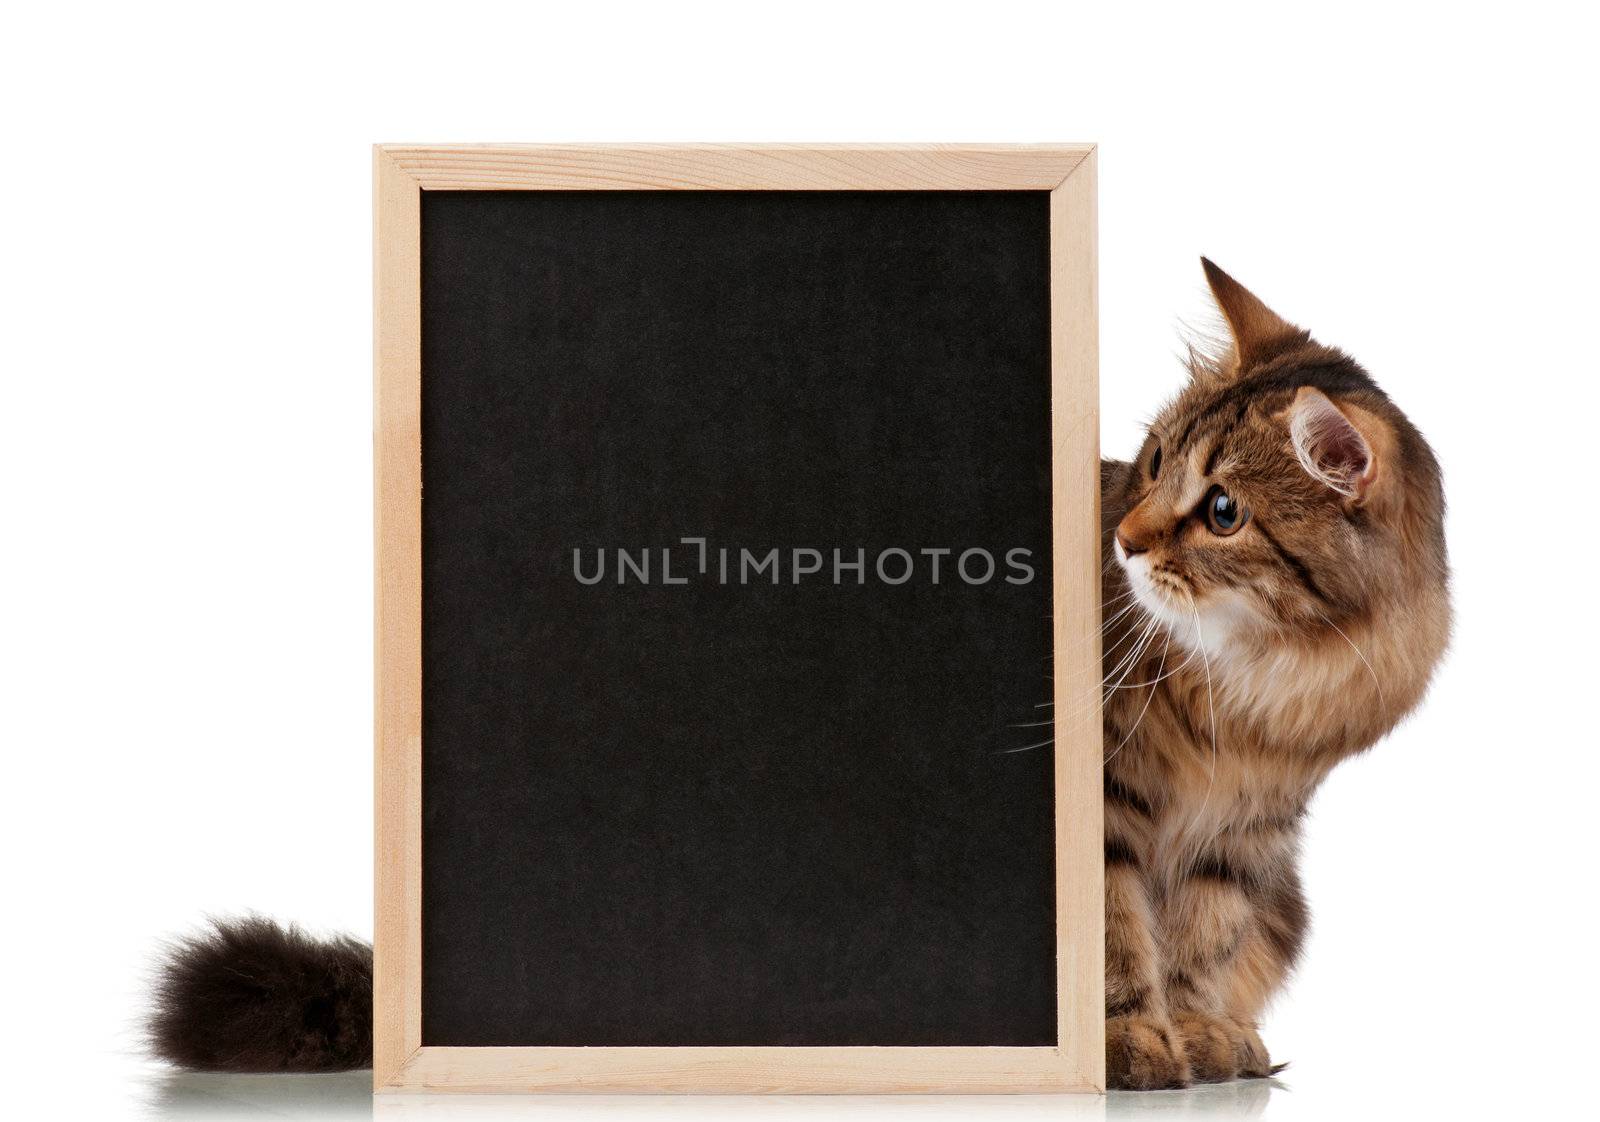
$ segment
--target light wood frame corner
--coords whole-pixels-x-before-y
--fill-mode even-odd
[[[381,1092],[551,1090],[782,1092],[1026,1092],[1103,1090],[1103,873],[1099,697],[1099,494],[1096,245],[1096,154],[1093,145],[470,145],[377,145],[374,149],[375,400],[375,1008],[374,1089]],[[422,1045],[421,759],[421,195],[426,190],[1029,190],[1050,192],[1055,713],[1079,715],[1058,723],[1055,740],[1058,950],[1058,1041],[1056,1047],[870,1048],[453,1048]]]

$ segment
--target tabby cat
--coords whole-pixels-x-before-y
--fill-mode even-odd
[[[1105,647],[1106,1057],[1110,1087],[1148,1089],[1268,1075],[1272,1068],[1255,1023],[1296,960],[1308,921],[1296,866],[1300,821],[1313,790],[1338,762],[1373,745],[1418,703],[1448,640],[1450,616],[1440,470],[1424,438],[1356,362],[1282,319],[1210,261],[1201,262],[1232,339],[1223,357],[1191,354],[1189,384],[1157,417],[1135,461],[1102,463]]]
[[[1316,785],[1338,761],[1371,745],[1417,703],[1446,644],[1449,616],[1440,470],[1419,433],[1352,360],[1282,320],[1207,261],[1205,271],[1233,338],[1226,358],[1193,357],[1190,384],[1157,419],[1136,462],[1102,464],[1104,528],[1113,557],[1104,575],[1107,1036],[1108,1080],[1114,1088],[1160,1088],[1270,1073],[1254,1023],[1295,960],[1307,919],[1295,868],[1298,822]],[[237,1071],[322,1071],[369,1066],[372,1054],[371,950],[357,939],[319,941],[263,918],[226,921],[176,947],[158,981],[150,1038],[157,1054],[185,1068]]]

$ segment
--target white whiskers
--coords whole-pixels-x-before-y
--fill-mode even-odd
[[[1324,622],[1341,636],[1356,654],[1366,668],[1373,681],[1381,703],[1387,705],[1379,678],[1371,664],[1365,655],[1342,629],[1335,624],[1325,615],[1319,611],[1318,614]]]
[[[1147,617],[1142,626],[1132,628],[1107,651],[1108,655],[1132,637],[1132,644],[1099,683],[1099,691],[1063,716],[1058,712],[1052,715],[1052,720],[1011,726],[1016,728],[1039,727],[1073,720],[1101,704],[1107,695],[1121,689],[1131,688],[1126,681],[1142,664],[1142,659],[1157,639],[1166,638],[1170,643],[1170,635],[1155,617]],[[1054,702],[1037,703],[1034,708],[1054,708]],[[1008,753],[1026,749],[1007,749]],[[1163,667],[1166,654],[1165,649],[1162,658]]]
[[[1134,722],[1125,736],[1113,751],[1104,757],[1103,762],[1109,762],[1125,746],[1135,733],[1148,709],[1156,692],[1155,685],[1162,680],[1162,673],[1167,655],[1170,650],[1171,637],[1168,633],[1160,661],[1157,668],[1157,677],[1152,681],[1150,691]]]

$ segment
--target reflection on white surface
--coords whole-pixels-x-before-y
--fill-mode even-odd
[[[1220,1084],[1203,1085],[1183,1090],[1143,1092],[1114,1092],[1107,1096],[1107,1118],[1166,1118],[1251,1119],[1263,1116],[1273,1092],[1284,1086],[1275,1079],[1253,1079]]]
[[[874,1122],[929,1122],[973,1118],[1020,1122],[1074,1122],[1112,1118],[1169,1118],[1248,1119],[1262,1117],[1274,1092],[1283,1086],[1275,1080],[1256,1080],[1167,1092],[1113,1093],[1108,1096],[776,1096],[532,1095],[371,1095],[369,1071],[324,1075],[230,1075],[163,1073],[146,1083],[145,1117],[183,1119],[330,1119],[351,1118],[451,1120],[515,1119],[644,1122],[709,1119],[738,1120],[870,1119]]]
[[[316,1075],[246,1075],[163,1072],[147,1083],[144,1099],[146,1117],[182,1119],[284,1118],[309,1119],[371,1117],[373,1109],[371,1071]]]

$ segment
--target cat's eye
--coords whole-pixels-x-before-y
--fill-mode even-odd
[[[1152,455],[1150,462],[1150,476],[1153,481],[1158,479],[1162,462],[1162,451],[1161,446],[1157,444]]]
[[[1240,505],[1221,486],[1214,486],[1207,495],[1204,504],[1204,511],[1207,524],[1213,533],[1222,536],[1231,535],[1241,527],[1249,517],[1249,511]]]

